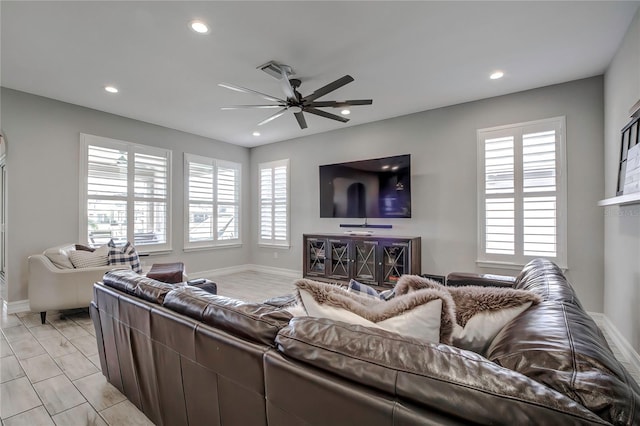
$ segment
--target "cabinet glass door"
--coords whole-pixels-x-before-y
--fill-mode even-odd
[[[354,279],[360,282],[366,283],[377,284],[378,280],[377,267],[378,260],[376,255],[378,245],[377,241],[359,241],[354,244],[355,249],[354,264]]]
[[[393,244],[383,246],[382,249],[383,279],[383,284],[388,284],[395,285],[399,278],[408,271],[408,244],[404,243],[391,243]]]
[[[349,241],[333,240],[329,240],[330,255],[329,276],[336,279],[348,279],[350,276],[350,267],[351,263],[349,253]]]
[[[326,251],[326,241],[319,239],[307,239],[307,256],[308,261],[306,266],[308,275],[315,275],[317,276],[325,274]]]

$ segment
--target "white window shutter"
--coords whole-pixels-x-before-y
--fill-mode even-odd
[[[524,134],[522,135],[523,151],[523,251],[525,256],[534,256],[555,257],[557,253],[557,232],[556,177],[556,130]]]
[[[92,135],[81,134],[81,195],[80,236],[94,246],[102,245],[113,239],[118,246],[130,241],[137,246],[144,246],[143,252],[170,250],[170,222],[169,218],[171,155],[171,151]]]
[[[478,263],[521,266],[534,257],[550,258],[562,267],[566,267],[566,222],[560,218],[566,217],[566,176],[562,172],[565,167],[564,158],[564,117],[478,130],[478,236]]]
[[[185,248],[198,248],[241,244],[239,225],[240,203],[240,178],[241,164],[188,154],[185,154],[185,170],[187,170],[187,192],[185,201],[187,222],[185,228]]]
[[[259,168],[259,234],[260,244],[264,245],[289,246],[289,163],[287,159],[268,163],[260,163]]]

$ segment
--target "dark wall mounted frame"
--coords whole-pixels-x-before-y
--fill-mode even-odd
[[[625,180],[628,150],[640,142],[640,115],[633,118],[621,131],[621,150],[618,175],[618,179],[616,195],[623,195]]]

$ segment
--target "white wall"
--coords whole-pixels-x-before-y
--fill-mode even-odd
[[[604,195],[603,168],[603,77],[586,79],[523,92],[419,113],[254,148],[251,153],[253,199],[252,230],[257,228],[256,189],[258,163],[286,158],[291,160],[292,247],[289,251],[255,247],[252,251],[253,263],[302,271],[302,234],[320,232],[340,233],[344,230],[337,225],[354,220],[319,218],[319,165],[401,154],[412,154],[412,219],[371,219],[369,223],[390,223],[394,227],[389,230],[376,230],[377,234],[422,236],[422,272],[443,275],[453,271],[471,271],[516,273],[512,271],[489,270],[476,268],[476,129],[566,115],[568,171],[568,276],[587,310],[601,312],[603,288],[603,228],[602,211],[596,204]]]
[[[9,303],[27,299],[27,257],[55,245],[78,242],[79,230],[79,134],[84,133],[171,149],[173,153],[172,198],[173,253],[143,259],[146,263],[184,260],[187,271],[204,271],[247,263],[250,257],[249,212],[249,190],[244,190],[242,197],[244,205],[241,230],[245,244],[241,248],[183,252],[183,156],[185,152],[242,163],[244,181],[249,182],[249,149],[142,122],[8,89],[2,88],[2,129],[7,142],[8,225],[7,234],[7,298]]]
[[[605,258],[604,313],[632,346],[636,352],[640,352],[640,266],[640,204],[620,207],[608,207],[604,209],[605,225]],[[615,196],[620,152],[620,131],[630,120],[628,111],[640,98],[640,11],[638,11],[622,43],[605,75],[605,162],[605,188],[607,197]]]

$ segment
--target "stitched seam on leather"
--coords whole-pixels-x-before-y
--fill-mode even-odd
[[[560,303],[559,306],[561,307],[569,344],[570,351],[571,355],[572,364],[572,372],[570,384],[571,384],[572,394],[574,395],[573,399],[576,401],[580,401],[581,404],[586,407],[584,400],[575,391],[575,384],[577,377],[577,357],[575,349],[575,343],[569,325],[566,310],[564,303]]]
[[[516,396],[497,393],[491,391],[480,387],[468,385],[462,383],[452,382],[445,379],[424,374],[415,371],[411,371],[398,368],[391,368],[385,365],[375,362],[353,357],[348,354],[311,343],[285,334],[281,334],[282,338],[293,340],[315,348],[324,350],[328,352],[347,357],[355,360],[369,363],[387,369],[395,370],[396,374],[396,384],[399,371],[408,374],[418,375],[436,381],[446,383],[450,385],[473,390],[499,398],[512,400],[524,404],[536,406],[545,409],[574,417],[580,419],[585,419],[593,422],[594,420],[581,415],[577,413],[572,413],[564,411],[557,407],[552,407],[538,402],[523,399]],[[600,424],[611,424],[601,419],[598,419]],[[394,395],[399,396],[395,388],[394,389]],[[486,363],[483,361],[473,360],[471,361]],[[306,362],[312,365],[316,365],[311,362]]]

